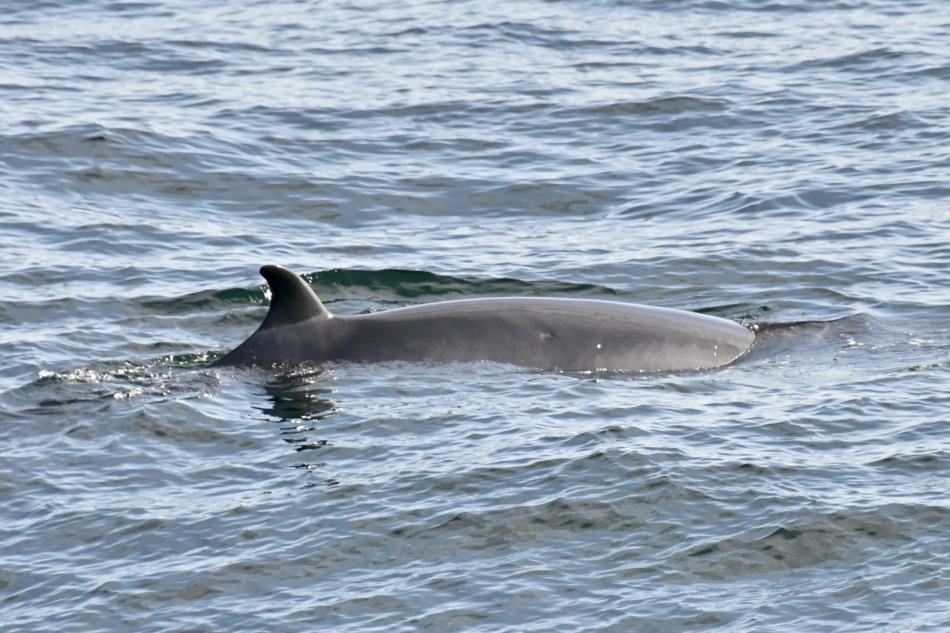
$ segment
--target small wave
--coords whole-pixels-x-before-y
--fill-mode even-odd
[[[168,298],[144,299],[139,300],[139,304],[143,309],[164,315],[175,315],[192,313],[196,311],[211,311],[218,310],[235,305],[261,305],[267,303],[262,284],[257,289],[235,288],[230,288],[222,290],[203,290],[178,297]]]
[[[866,116],[862,116],[854,120],[845,122],[830,129],[846,130],[851,129],[865,130],[878,132],[927,129],[930,125],[911,112],[902,111],[884,114],[876,113]]]
[[[911,541],[907,524],[912,524],[915,516],[930,510],[924,507],[901,507],[884,505],[868,511],[841,510],[824,513],[813,511],[802,512],[798,518],[775,526],[762,526],[736,535],[691,545],[674,555],[677,565],[697,576],[720,579],[822,566],[838,561],[846,561],[858,556],[886,555]]]
[[[793,69],[825,68],[857,71],[880,70],[893,71],[895,62],[910,59],[918,56],[918,54],[895,50],[884,47],[857,51],[831,57],[825,57],[806,60],[792,65]]]
[[[444,275],[421,270],[403,269],[382,269],[372,270],[340,268],[301,274],[311,284],[322,298],[330,302],[350,298],[357,293],[362,297],[395,302],[441,298],[483,296],[617,296],[617,290],[593,284],[552,281],[525,281],[513,278],[485,278]],[[235,306],[263,305],[268,301],[265,292],[266,285],[262,284],[254,289],[242,288],[230,288],[222,290],[206,290],[170,298],[142,298],[138,304],[144,309],[167,315],[175,315],[201,311],[213,311]]]
[[[672,115],[696,112],[722,112],[732,105],[728,99],[716,99],[685,96],[667,96],[635,101],[620,101],[588,106],[565,109],[554,112],[553,117],[567,117],[596,118],[604,116],[647,115]]]
[[[95,185],[105,186],[108,191],[128,189],[139,194],[150,189],[162,192],[175,192],[188,187],[210,188],[215,181],[227,177],[227,171],[235,168],[233,157],[222,159],[223,140],[211,134],[180,136],[165,134],[149,129],[93,124],[79,124],[18,133],[0,137],[0,142],[10,147],[9,155],[15,155],[20,170],[86,186]]]
[[[362,270],[333,269],[304,276],[315,285],[327,285],[339,288],[356,288],[370,290],[384,298],[399,299],[417,299],[423,297],[444,297],[448,295],[470,296],[507,295],[526,295],[530,296],[560,294],[575,295],[601,294],[606,295],[617,294],[613,290],[595,285],[548,281],[528,282],[512,278],[496,278],[488,279],[469,277],[457,277],[437,274],[425,271],[400,269]]]
[[[205,367],[209,361],[208,353],[185,354],[169,354],[141,364],[116,361],[91,366],[60,370],[48,368],[39,369],[34,380],[4,393],[4,399],[13,409],[38,415],[60,413],[68,409],[107,406],[109,402],[130,401],[204,398],[218,389],[218,377],[212,372],[186,371]],[[26,409],[19,405],[24,402]]]
[[[521,45],[528,45],[558,48],[576,46],[582,43],[573,39],[579,33],[573,30],[546,27],[528,22],[505,21],[495,22],[484,22],[464,27],[460,32],[463,36],[476,37],[481,45],[485,40],[492,41],[512,42]],[[596,45],[602,45],[606,42],[600,42]]]

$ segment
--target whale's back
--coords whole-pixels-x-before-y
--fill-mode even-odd
[[[220,365],[263,365],[317,361],[387,362],[392,361],[451,362],[490,361],[543,369],[570,371],[670,371],[708,369],[728,364],[749,350],[755,338],[751,331],[731,321],[685,311],[612,301],[560,298],[501,298],[469,299],[434,303],[357,316],[334,316],[327,311],[308,284],[296,274],[280,266],[265,266],[260,270],[271,286],[272,299],[268,314],[256,332],[215,364]]]
[[[562,370],[667,371],[717,367],[733,361],[749,349],[754,339],[751,331],[731,321],[684,311],[611,301],[550,298],[495,298],[450,301],[398,309],[381,313],[341,318],[349,332],[344,338],[350,343],[340,353],[341,359],[358,361],[413,360],[438,362],[479,360],[510,363],[537,368]]]

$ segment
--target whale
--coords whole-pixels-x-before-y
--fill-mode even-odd
[[[259,270],[269,286],[271,297],[268,311],[261,325],[242,343],[211,364],[217,367],[262,367],[293,364],[335,362],[374,363],[406,361],[431,363],[490,362],[564,372],[667,372],[711,369],[728,365],[749,352],[756,335],[746,327],[726,319],[682,310],[597,299],[526,297],[473,298],[421,304],[371,313],[352,315],[331,314],[308,283],[296,273],[280,265],[265,265]]]

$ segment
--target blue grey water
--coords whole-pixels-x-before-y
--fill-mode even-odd
[[[950,631],[950,15],[945,0],[729,0],[388,2],[7,0],[0,12],[0,623],[3,632],[118,631],[919,631]],[[683,308],[737,320],[760,331],[753,354],[724,370],[670,375],[569,375],[493,364],[334,366],[242,371],[205,368],[256,328],[267,308],[259,265],[276,262],[301,271],[333,312],[357,313],[450,298],[516,295],[591,297]]]

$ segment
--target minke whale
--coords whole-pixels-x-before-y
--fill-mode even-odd
[[[485,298],[445,301],[353,316],[333,315],[324,306],[310,285],[297,274],[282,266],[266,265],[259,270],[272,292],[269,310],[262,324],[247,340],[215,362],[213,366],[266,366],[328,361],[360,362],[415,361],[436,363],[485,361],[567,372],[604,371],[647,372],[700,370],[725,366],[748,352],[756,336],[749,329],[726,319],[679,310],[603,300],[560,298]]]

